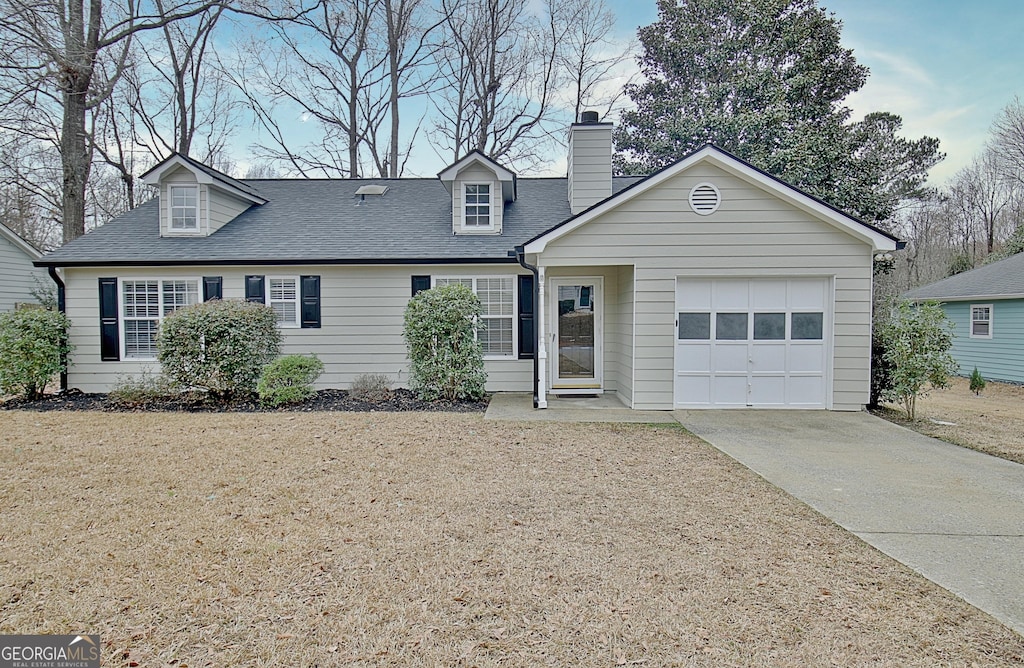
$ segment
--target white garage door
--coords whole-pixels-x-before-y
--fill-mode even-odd
[[[676,310],[675,401],[678,408],[747,407],[825,408],[827,404],[827,379],[832,299],[829,279],[726,279],[704,280],[679,278],[677,284]]]

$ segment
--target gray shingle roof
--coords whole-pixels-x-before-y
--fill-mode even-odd
[[[183,264],[223,263],[414,262],[419,260],[486,261],[509,261],[508,251],[570,217],[566,178],[520,178],[517,199],[505,205],[502,235],[452,235],[451,197],[438,179],[254,180],[240,182],[269,201],[261,206],[253,206],[209,237],[159,237],[158,201],[152,200],[46,255],[41,262],[54,265]],[[360,203],[354,191],[366,184],[385,184],[389,189],[383,197],[370,196]],[[617,192],[637,181],[638,177],[614,177],[613,190]]]
[[[920,299],[954,300],[981,297],[1024,297],[1024,252],[996,262],[908,291],[904,296],[909,299]]]

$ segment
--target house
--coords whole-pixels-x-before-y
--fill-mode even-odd
[[[363,373],[387,374],[400,386],[409,382],[402,326],[405,305],[416,291],[457,281],[471,287],[483,302],[482,341],[489,391],[533,391],[541,409],[551,394],[614,393],[627,406],[643,410],[688,407],[763,407],[859,410],[868,401],[873,253],[895,249],[896,239],[791,187],[714,146],[707,146],[645,178],[612,175],[612,126],[588,114],[570,128],[567,178],[522,178],[481,153],[470,153],[432,179],[237,180],[176,154],[143,176],[160,193],[152,200],[44,257],[39,265],[62,268],[74,350],[68,385],[87,391],[109,391],[118,378],[155,365],[154,335],[162,317],[182,305],[218,297],[261,301],[274,307],[284,334],[283,353],[316,353],[326,366],[319,386],[344,388]]]
[[[947,317],[955,326],[955,335],[951,353],[960,366],[959,373],[967,377],[976,366],[985,379],[1024,383],[1024,252],[907,292],[904,296],[914,301],[938,300]]]
[[[0,223],[0,312],[12,311],[19,303],[38,303],[37,298],[31,293],[38,287],[47,288],[53,285],[45,270],[34,267],[33,263],[41,258],[41,253],[8,227]]]

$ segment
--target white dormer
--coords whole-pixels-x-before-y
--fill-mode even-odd
[[[209,236],[253,205],[261,205],[267,202],[255,189],[220,172],[179,154],[174,154],[142,175],[142,182],[158,188],[158,200],[160,204],[160,235],[165,237],[176,236]]]
[[[478,151],[474,151],[437,175],[452,198],[453,234],[501,234],[504,204],[516,198],[516,175]]]

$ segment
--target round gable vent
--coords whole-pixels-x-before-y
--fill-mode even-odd
[[[720,192],[713,184],[704,182],[693,187],[689,194],[689,203],[693,211],[700,215],[708,215],[714,212],[718,209],[721,202]]]

